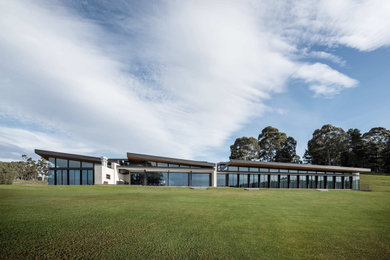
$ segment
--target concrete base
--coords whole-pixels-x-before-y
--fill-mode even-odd
[[[207,187],[190,187],[191,189],[200,190],[206,190],[209,188]]]
[[[258,188],[244,188],[244,190],[249,190],[247,191],[256,190],[261,190]]]
[[[328,189],[315,189],[318,191],[326,191],[327,193]]]

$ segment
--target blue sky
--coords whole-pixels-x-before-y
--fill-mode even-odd
[[[1,1],[0,6],[0,132],[0,160],[18,160],[23,152],[33,156],[33,148],[120,158],[126,151],[213,161],[226,160],[230,152],[229,147],[237,137],[258,135],[265,126],[272,125],[298,140],[298,154],[302,156],[314,130],[328,123],[345,128],[357,128],[364,132],[375,126],[390,128],[389,112],[390,78],[390,1],[380,0],[363,1],[343,0],[303,1],[143,1]]]

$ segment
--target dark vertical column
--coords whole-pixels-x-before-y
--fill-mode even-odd
[[[192,186],[192,173],[190,173],[192,172],[188,173],[188,186]]]
[[[225,174],[225,184],[228,188],[229,184],[229,174]]]
[[[168,170],[167,175],[167,186],[170,186],[170,173]]]
[[[144,178],[143,185],[146,186],[147,186],[147,173],[145,169],[144,174]]]
[[[280,178],[281,180],[280,175],[280,174],[277,175],[278,179],[278,183],[277,181],[278,185],[277,183],[277,188],[280,188],[281,187],[280,182]]]
[[[270,176],[272,175],[268,174],[267,177],[268,175],[268,188],[272,188],[270,187],[271,185],[270,186],[271,182],[270,178],[271,180]]]
[[[237,182],[236,187],[239,187],[240,184],[239,179],[240,178],[240,174],[237,174]]]
[[[57,185],[57,177],[56,168],[54,168],[54,185]],[[54,167],[56,167],[56,158],[54,158]]]
[[[247,179],[248,185],[247,183],[249,189],[250,185],[250,174],[247,174]]]
[[[308,189],[309,188],[309,184],[310,180],[309,179],[309,175],[307,175],[306,178],[306,188]]]
[[[286,188],[290,188],[290,176],[288,173],[287,178],[287,185],[288,187]]]

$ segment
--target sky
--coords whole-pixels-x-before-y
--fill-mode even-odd
[[[226,161],[230,154],[230,146],[236,138],[244,136],[257,136],[266,125],[275,127],[298,140],[297,153],[302,156],[314,130],[325,124],[332,124],[344,129],[359,128],[363,133],[376,126],[390,128],[390,1],[386,0],[260,1],[108,1],[2,0],[0,7],[0,161],[20,160],[22,154],[34,155],[34,149],[40,149],[97,156],[122,157],[128,152],[210,161]]]

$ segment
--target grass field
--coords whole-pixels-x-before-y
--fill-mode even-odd
[[[337,191],[321,192],[313,190],[270,190],[248,191],[237,189],[223,189],[193,190],[186,188],[118,186],[78,186],[16,185],[0,186],[0,258],[7,259],[32,258],[105,258],[148,258],[161,259],[184,258],[215,258],[304,259],[390,259],[390,176],[370,176],[362,175],[362,184],[368,184],[372,192],[350,191]]]

